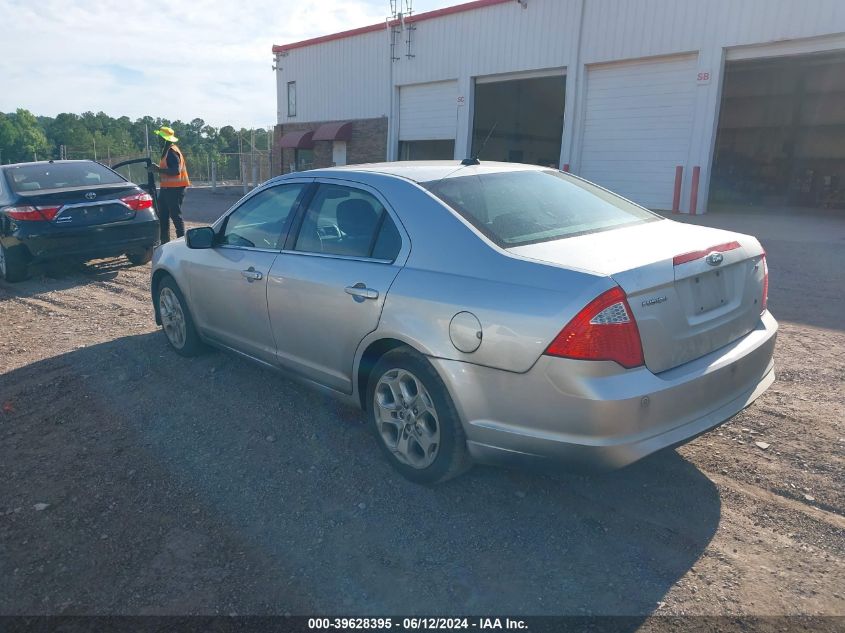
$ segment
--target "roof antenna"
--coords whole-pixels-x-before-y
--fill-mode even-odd
[[[480,164],[479,158],[484,149],[492,134],[495,130],[498,124],[498,121],[496,121],[487,135],[485,139],[481,145],[478,151],[473,157],[465,159],[461,162],[461,165],[466,166],[471,166]]]

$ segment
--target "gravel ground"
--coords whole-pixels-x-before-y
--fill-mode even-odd
[[[483,467],[438,488],[420,488],[398,477],[382,458],[360,415],[273,372],[221,352],[187,360],[172,353],[153,322],[148,290],[149,270],[118,259],[40,269],[30,281],[0,289],[0,614],[375,614],[379,613],[576,614],[845,614],[845,371],[844,220],[831,218],[712,214],[687,221],[748,231],[760,236],[769,254],[771,273],[770,309],[781,322],[776,362],[779,379],[757,403],[720,428],[675,451],[662,452],[624,470],[602,476],[550,475]],[[195,193],[186,217],[207,222],[235,197]]]

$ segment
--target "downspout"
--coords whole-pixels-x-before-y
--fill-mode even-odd
[[[282,103],[281,98],[282,92],[281,88],[282,78],[281,73],[283,68],[280,66],[281,58],[280,53],[274,51],[274,61],[273,68],[276,81],[277,105],[276,125],[274,127],[274,133],[273,137],[275,137],[275,130],[279,128],[282,124]],[[276,149],[275,145],[271,145],[269,156],[269,166],[271,176],[276,175],[273,170],[274,156]],[[278,148],[278,176],[284,173],[284,163],[282,155],[283,153],[281,148]]]
[[[575,70],[575,81],[573,86],[572,111],[570,118],[570,131],[564,130],[564,134],[567,139],[566,155],[569,159],[563,162],[570,164],[570,170],[580,171],[580,153],[576,158],[575,153],[576,148],[580,146],[580,139],[576,145],[575,138],[577,133],[580,137],[582,127],[579,123],[581,109],[581,97],[582,93],[584,69],[581,68],[581,51],[583,38],[584,20],[586,5],[586,0],[581,0],[580,6],[579,23],[576,41],[575,58],[572,66]],[[571,91],[567,80],[567,94]],[[570,74],[567,67],[567,79]]]
[[[389,18],[385,20],[386,28],[386,32],[388,36],[389,90],[389,100],[388,121],[385,158],[388,162],[397,159],[393,153],[393,149],[396,144],[393,139],[396,135],[394,109],[395,105],[393,67],[394,63],[392,49],[393,37],[392,26]]]

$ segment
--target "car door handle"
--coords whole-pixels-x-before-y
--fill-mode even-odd
[[[254,267],[250,267],[249,269],[241,271],[241,275],[245,278],[251,283],[252,281],[259,280],[263,279],[263,274],[255,270]]]
[[[357,298],[366,299],[377,299],[379,295],[378,291],[374,289],[366,287],[364,283],[359,282],[353,286],[348,286],[345,288],[345,292]]]

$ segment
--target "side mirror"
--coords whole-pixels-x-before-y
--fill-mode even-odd
[[[213,247],[215,236],[214,228],[205,226],[207,227],[202,227],[192,228],[187,230],[185,236],[187,247],[193,249],[207,249]]]

